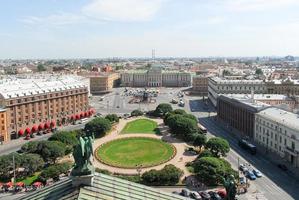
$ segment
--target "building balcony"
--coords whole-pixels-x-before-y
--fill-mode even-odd
[[[297,150],[290,147],[286,146],[284,150],[286,150],[284,151],[294,156],[298,156],[299,154],[299,152]]]

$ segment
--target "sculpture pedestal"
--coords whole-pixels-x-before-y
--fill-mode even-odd
[[[94,175],[92,174],[90,175],[74,176],[71,177],[72,181],[72,183],[73,187],[86,186],[92,186],[93,184]]]

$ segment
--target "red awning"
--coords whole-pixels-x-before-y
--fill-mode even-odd
[[[22,129],[20,129],[18,133],[20,136],[24,135],[24,130]]]
[[[31,130],[28,126],[25,130],[26,134],[30,134],[31,132]]]
[[[80,119],[80,114],[77,114],[76,117],[77,120]]]
[[[43,185],[42,182],[36,182],[32,184],[33,186],[38,187],[42,186]]]
[[[49,129],[50,127],[50,122],[46,122],[45,125],[45,129]]]
[[[85,117],[88,117],[89,116],[89,112],[87,110],[84,114]]]
[[[31,130],[33,133],[37,131],[38,131],[38,126],[37,125],[33,125],[32,129]]]
[[[23,187],[26,185],[22,182],[18,182],[17,181],[16,186]]]
[[[40,124],[39,124],[38,128],[39,130],[43,130],[45,125],[42,123]]]
[[[51,128],[54,128],[56,125],[56,123],[53,119],[50,124]]]
[[[5,184],[7,187],[12,187],[13,185],[13,183],[11,182],[9,182]]]
[[[81,111],[80,116],[82,119],[85,115],[85,113],[83,112],[82,113]]]

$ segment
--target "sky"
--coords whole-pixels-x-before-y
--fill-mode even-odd
[[[299,56],[299,0],[1,0],[0,5],[0,59],[59,58],[100,58],[123,57],[151,57],[152,48],[156,50],[156,57],[197,57],[220,56],[224,57],[237,56],[283,56],[290,55]]]

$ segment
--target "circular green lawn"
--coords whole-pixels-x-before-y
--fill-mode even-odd
[[[140,137],[133,137],[131,138],[124,138],[115,140],[105,143],[96,149],[96,158],[102,162],[108,165],[116,167],[125,168],[136,168],[137,166],[148,167],[158,165],[168,161],[175,156],[176,150],[174,146],[157,139],[152,138]]]
[[[154,121],[147,119],[138,119],[127,123],[126,125],[121,132],[122,133],[158,133],[157,123]]]

